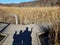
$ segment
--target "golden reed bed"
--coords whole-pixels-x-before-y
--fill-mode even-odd
[[[6,12],[10,13],[17,14],[19,18],[19,22],[21,23],[28,24],[34,23],[47,22],[51,22],[55,23],[56,22],[60,22],[60,7],[0,7],[0,11],[1,13]]]

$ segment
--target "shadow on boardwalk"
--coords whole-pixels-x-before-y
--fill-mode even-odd
[[[28,29],[28,28],[27,26],[24,32],[22,32],[22,29],[18,35],[16,30],[15,33],[13,36],[13,38],[14,40],[12,45],[32,45],[32,39],[31,35],[32,31],[33,28],[32,27],[30,32]]]

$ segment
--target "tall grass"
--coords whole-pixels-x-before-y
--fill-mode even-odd
[[[56,22],[60,22],[60,7],[19,7],[21,8],[17,7],[0,7],[0,12],[3,12],[1,13],[5,12],[15,14],[17,14],[19,18],[20,22],[20,23],[29,24],[34,23],[47,22],[51,22],[55,23]]]

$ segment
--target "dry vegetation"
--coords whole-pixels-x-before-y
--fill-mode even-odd
[[[35,23],[46,22],[51,22],[55,23],[56,22],[60,22],[60,8],[58,7],[19,7],[21,8],[15,7],[0,7],[0,12],[3,13],[3,12],[8,13],[17,14],[19,17],[20,23],[27,24]]]
[[[0,7],[0,13],[6,13],[8,15],[7,13],[16,14],[18,15],[20,22],[20,24],[28,24],[37,23],[46,22],[50,22],[56,25],[54,25],[54,29],[57,34],[58,31],[60,26],[55,24],[59,23],[60,23],[60,7],[19,7],[21,8],[15,7]],[[57,40],[57,38],[55,38],[55,43]],[[57,45],[59,43],[54,44]],[[13,20],[14,20],[14,19],[13,18]],[[56,37],[57,37],[57,36],[56,35]]]

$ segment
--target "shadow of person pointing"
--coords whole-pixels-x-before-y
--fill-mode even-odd
[[[23,45],[32,45],[32,39],[31,35],[33,27],[32,29],[31,27],[31,31],[28,31],[28,27],[26,27],[26,29],[23,33]]]
[[[18,35],[16,30],[15,33],[13,36],[13,38],[14,40],[12,45],[22,45],[22,29]]]

